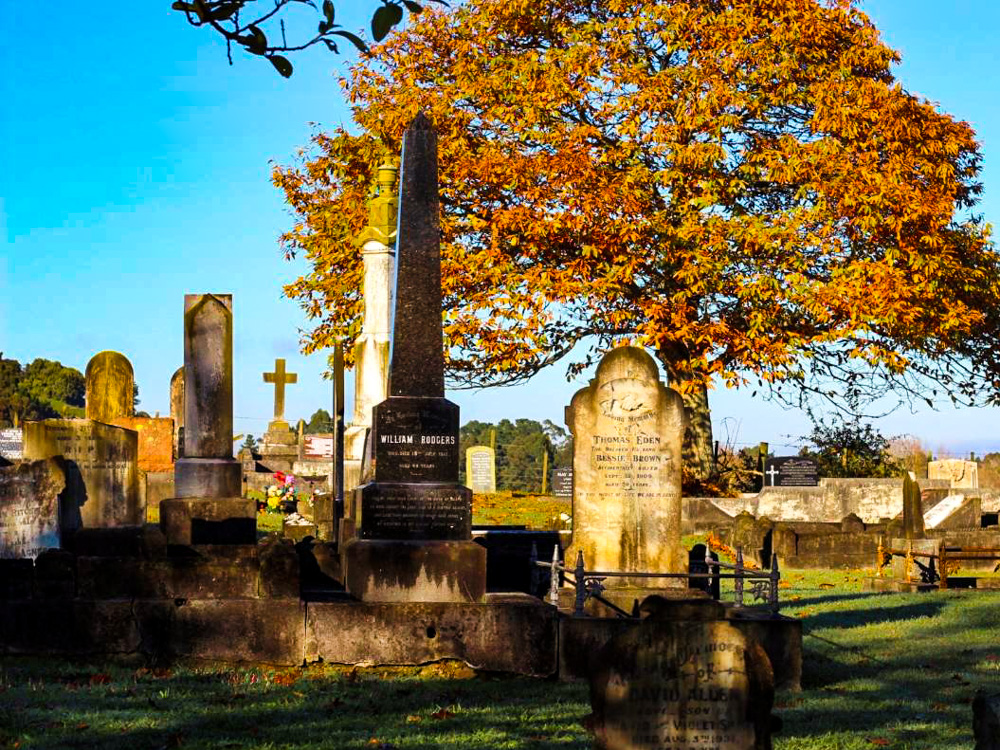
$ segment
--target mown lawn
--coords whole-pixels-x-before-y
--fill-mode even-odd
[[[0,748],[566,748],[591,747],[581,720],[590,710],[585,686],[478,674],[458,664],[434,665],[422,668],[357,670],[326,665],[280,670],[258,667],[151,670],[132,667],[7,657],[0,659]],[[1000,691],[1000,592],[951,591],[920,594],[872,594],[861,591],[861,572],[787,571],[782,592],[786,613],[804,619],[804,691],[778,695],[776,710],[785,723],[774,742],[776,750],[972,749],[970,700],[978,686]]]

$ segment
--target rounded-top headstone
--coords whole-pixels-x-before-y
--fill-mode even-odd
[[[85,414],[87,419],[108,423],[117,418],[134,416],[134,373],[132,365],[123,354],[113,351],[103,351],[93,356],[86,367],[85,380]]]
[[[687,421],[681,395],[660,381],[656,361],[643,349],[629,346],[616,349],[605,355],[589,385],[576,393],[566,411],[566,420],[574,439],[573,480],[573,541],[566,559],[574,559],[577,551],[583,551],[586,568],[595,570],[685,573],[688,559],[680,544],[681,504],[681,445]],[[616,583],[628,585],[628,579],[616,579]]]
[[[654,614],[612,638],[597,654],[591,667],[590,688],[595,747],[605,750],[660,750],[664,748],[692,750],[769,750],[773,701],[773,670],[762,647],[726,621],[686,621],[658,617]]]

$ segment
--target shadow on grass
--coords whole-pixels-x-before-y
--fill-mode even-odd
[[[793,601],[786,597],[781,602],[783,609],[849,601],[853,601],[868,600],[874,598],[892,595],[878,592],[862,592],[864,593],[840,594],[833,594],[808,598],[803,597]]]
[[[34,670],[24,683],[6,672],[4,708],[0,708],[0,747],[39,748],[166,748],[205,749],[254,747],[309,748],[417,748],[462,747],[589,748],[590,740],[579,721],[589,710],[585,687],[518,678],[457,680],[431,679],[392,680],[368,678],[353,681],[336,678],[303,678],[283,684],[244,684],[227,680],[225,674],[187,674],[156,680],[103,675],[95,685],[93,673],[79,673],[59,682]]]
[[[929,599],[927,601],[900,605],[857,610],[839,610],[824,612],[809,616],[803,620],[804,632],[808,632],[827,629],[843,629],[911,620],[918,618],[930,618],[939,615],[948,604],[944,601]],[[795,602],[801,607],[802,602]]]

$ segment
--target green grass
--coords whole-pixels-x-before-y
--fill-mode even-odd
[[[560,518],[560,514],[570,514],[571,504],[568,499],[521,493],[499,492],[490,494],[478,494],[473,497],[473,524],[511,525],[523,525],[530,529],[543,530],[568,528]]]
[[[579,720],[590,711],[586,687],[540,680],[474,675],[468,669],[436,664],[426,668],[353,670],[324,666],[278,671],[261,668],[203,670],[177,669],[169,674],[101,665],[67,665],[62,660],[0,658],[0,748],[389,748],[590,748],[590,741]],[[952,591],[917,594],[875,594],[862,591],[863,572],[786,570],[781,591],[785,614],[802,618],[804,634],[803,692],[778,694],[775,712],[785,724],[774,740],[775,750],[871,750],[878,747],[914,750],[965,750],[973,747],[970,702],[977,686],[1000,691],[1000,592]]]

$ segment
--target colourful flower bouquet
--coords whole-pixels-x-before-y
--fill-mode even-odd
[[[295,512],[297,501],[295,493],[295,479],[293,475],[275,471],[274,478],[277,484],[271,485],[266,488],[264,501],[258,501],[258,513],[266,513],[285,514]]]

